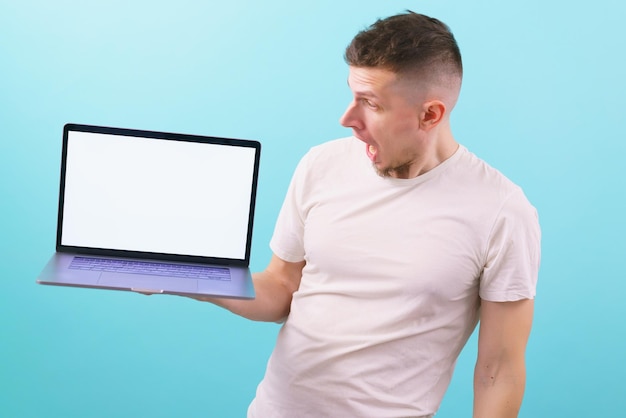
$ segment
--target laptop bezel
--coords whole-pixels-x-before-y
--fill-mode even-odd
[[[86,255],[148,259],[162,261],[184,262],[223,265],[241,267],[249,267],[250,258],[258,181],[261,145],[259,141],[255,140],[186,134],[114,127],[69,123],[64,125],[63,132],[57,227],[56,242],[56,252]],[[65,195],[66,170],[69,135],[71,131],[146,138],[203,143],[254,148],[255,153],[248,222],[248,229],[246,237],[245,254],[243,259],[211,257],[177,254],[125,250],[64,245],[62,244],[63,214]]]

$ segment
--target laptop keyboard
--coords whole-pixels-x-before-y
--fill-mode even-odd
[[[162,262],[155,262],[91,257],[75,256],[70,264],[69,269],[126,273],[165,276],[169,276],[185,278],[202,279],[208,279],[224,281],[230,281],[230,271],[226,268],[177,264]]]

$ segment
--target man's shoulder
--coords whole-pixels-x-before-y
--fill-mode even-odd
[[[354,178],[369,167],[365,153],[359,154],[359,144],[363,143],[354,137],[345,137],[328,141],[311,147],[299,162],[295,175],[301,181],[317,182],[332,181],[338,181],[343,178]]]
[[[475,200],[482,202],[485,205],[491,205],[494,207],[501,207],[501,205],[513,203],[527,207],[532,207],[532,205],[528,200],[521,186],[516,183],[499,170],[475,154],[466,149],[456,165],[452,175],[452,182],[461,190],[469,196],[473,196]]]
[[[501,171],[466,148],[465,147],[463,154],[459,160],[458,170],[461,175],[469,181],[472,181],[476,184],[494,190],[510,190],[519,189],[519,186],[515,183]]]
[[[307,154],[314,155],[322,155],[329,154],[334,155],[346,153],[350,153],[354,148],[358,141],[355,137],[351,136],[349,137],[344,137],[335,139],[316,145],[311,148]]]
[[[358,161],[362,155],[358,155],[358,145],[362,142],[354,137],[341,137],[343,138],[334,139],[311,147],[302,159],[306,166],[312,166],[319,167],[320,165],[329,167],[340,167],[350,161]]]

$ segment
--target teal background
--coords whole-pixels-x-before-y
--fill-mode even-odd
[[[626,64],[624,58],[626,5],[616,0],[555,2],[539,1],[366,1],[362,0],[268,1],[72,1],[0,0],[0,417],[242,417],[261,377],[279,325],[249,322],[211,305],[176,297],[147,297],[132,293],[38,286],[34,280],[54,250],[62,125],[71,122],[258,139],[264,143],[251,267],[262,270],[271,255],[267,245],[291,173],[302,154],[312,145],[350,133],[337,123],[350,98],[342,52],[355,33],[378,18],[409,9],[436,16],[453,27],[465,60],[465,79],[461,99],[452,119],[456,139],[522,186],[539,211],[543,230],[543,255],[534,326],[528,348],[528,382],[521,417],[622,417],[626,409],[625,242],[624,105]],[[474,336],[460,357],[457,369],[438,418],[470,417],[476,341]]]

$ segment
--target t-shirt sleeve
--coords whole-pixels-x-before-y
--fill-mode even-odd
[[[273,235],[270,241],[270,247],[275,255],[284,260],[290,262],[299,262],[304,260],[304,221],[302,195],[304,187],[305,172],[307,167],[307,156],[305,156],[298,165],[291,180],[286,196],[278,216]]]
[[[482,299],[495,302],[502,302],[535,298],[540,260],[540,249],[541,233],[536,209],[530,204],[520,189],[516,189],[504,203],[494,223],[488,243],[485,266],[481,277],[479,294]]]

